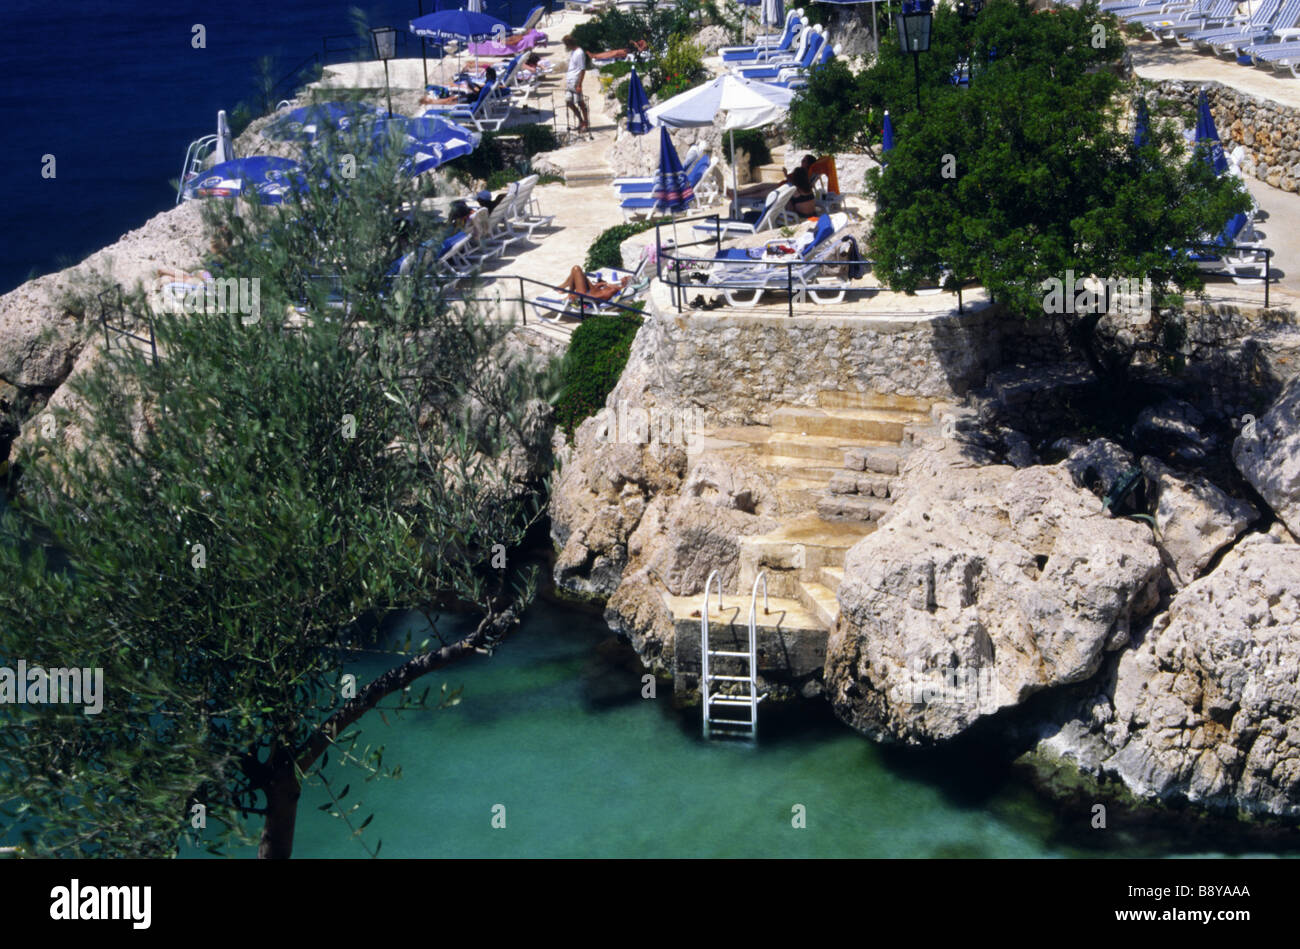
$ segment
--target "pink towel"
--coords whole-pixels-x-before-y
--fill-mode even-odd
[[[548,42],[547,34],[534,29],[526,34],[513,46],[491,41],[469,44],[468,50],[471,54],[479,56],[512,56],[518,53]]]

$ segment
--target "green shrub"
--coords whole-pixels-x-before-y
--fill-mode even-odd
[[[763,165],[769,164],[772,160],[771,152],[761,131],[756,129],[735,130],[734,135],[735,149],[746,151],[750,157],[750,167],[752,171]],[[730,132],[724,140],[729,151],[731,147]]]
[[[549,125],[536,123],[511,128],[507,134],[518,135],[522,140],[526,156],[530,158],[537,154],[554,150],[558,148],[559,144],[553,128]]]
[[[561,370],[562,389],[556,405],[556,420],[571,437],[577,424],[601,410],[609,393],[617,382],[627,362],[632,342],[641,323],[641,318],[628,315],[592,315],[585,318],[573,333]]]
[[[633,63],[625,61],[620,61],[608,65],[602,66],[598,70],[600,74],[609,76],[616,79],[628,76],[633,68]]]
[[[621,268],[623,264],[619,246],[628,238],[653,228],[658,222],[671,220],[663,217],[638,222],[616,225],[600,233],[590,246],[584,266],[586,270],[591,271],[607,267]]]
[[[447,163],[444,167],[453,178],[466,183],[478,179],[488,182],[488,187],[495,188],[524,176],[527,172],[512,164],[499,139],[503,136],[516,136],[521,139],[525,159],[530,159],[537,154],[558,148],[559,144],[551,127],[540,123],[514,127],[501,133],[484,132],[479,145],[472,153]]]
[[[580,47],[589,53],[630,47],[633,40],[646,39],[649,32],[646,21],[634,11],[625,11],[614,8],[602,12],[591,20],[574,28],[571,33]]]
[[[648,73],[649,86],[647,91],[661,102],[693,87],[708,76],[703,63],[703,49],[685,37],[675,37],[670,42],[666,53],[660,58],[651,63]]]

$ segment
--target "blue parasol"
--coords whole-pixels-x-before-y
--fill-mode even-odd
[[[882,136],[882,154],[893,149],[895,144],[893,123],[887,110],[884,114]]]
[[[482,137],[440,116],[427,116],[416,118],[396,116],[375,122],[374,137],[376,148],[382,150],[394,141],[405,157],[401,167],[403,173],[413,176],[435,169],[450,161],[471,153],[477,146]]]
[[[666,126],[661,126],[661,153],[658,173],[655,180],[652,196],[663,208],[671,212],[685,210],[693,198],[693,188],[676,152]]]
[[[1144,98],[1139,98],[1136,108],[1133,143],[1135,147],[1141,148],[1149,144],[1149,117],[1146,103]]]
[[[1204,157],[1218,175],[1227,170],[1228,165],[1208,103],[1205,91],[1202,89],[1199,95],[1197,121],[1195,132],[1195,140],[1197,144],[1206,146]]]
[[[264,136],[278,140],[295,141],[305,144],[315,144],[329,130],[345,132],[355,125],[385,115],[384,110],[361,102],[327,102],[297,108],[269,124],[263,131]]]
[[[630,75],[627,106],[628,118],[628,130],[631,134],[639,136],[649,132],[651,126],[646,112],[649,107],[649,101],[643,85],[633,65]]]
[[[510,28],[504,21],[486,14],[465,10],[454,9],[439,11],[411,20],[409,24],[410,33],[430,39],[472,41],[497,35],[504,36],[509,34]]]
[[[184,189],[185,198],[208,197],[247,197],[260,203],[271,205],[281,204],[291,189],[303,194],[306,190],[306,182],[298,162],[284,158],[268,156],[251,156],[217,164],[196,176]]]

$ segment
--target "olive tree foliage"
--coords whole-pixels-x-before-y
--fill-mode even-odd
[[[440,242],[446,227],[404,213],[425,193],[397,170],[398,155],[359,139],[326,143],[305,173],[305,188],[280,206],[214,201],[204,216],[226,246],[209,264],[218,277],[258,281],[256,313],[239,297],[169,312],[137,288],[128,301],[138,325],[153,325],[160,356],[155,365],[141,348],[112,347],[76,385],[83,411],[56,424],[80,427],[81,439],[31,442],[0,530],[0,663],[103,668],[106,699],[97,716],[75,705],[0,705],[0,802],[25,853],[54,856],[172,856],[186,839],[217,851],[250,840],[248,826],[260,822],[259,855],[290,857],[300,791],[307,782],[323,782],[339,816],[358,832],[364,825],[336,774],[345,765],[372,777],[392,773],[381,748],[361,740],[362,718],[371,709],[403,709],[425,702],[418,680],[458,659],[492,650],[516,623],[535,592],[532,574],[500,569],[501,551],[517,547],[542,511],[554,372],[511,343],[513,328],[498,313],[454,302],[432,269],[389,274],[401,253]],[[425,610],[428,638],[400,645],[391,668],[349,690],[344,666],[395,610]],[[458,634],[444,631],[453,610]]]
[[[1169,121],[1154,121],[1145,147],[1137,148],[1124,121],[1137,90],[1122,78],[1123,38],[1115,20],[1092,5],[1036,13],[1019,0],[992,0],[974,20],[965,23],[946,6],[936,11],[931,52],[919,56],[922,110],[917,112],[911,57],[902,55],[891,36],[876,64],[856,76],[843,69],[822,69],[795,107],[792,121],[809,146],[865,149],[887,160],[868,174],[867,191],[878,204],[868,245],[878,275],[891,289],[910,292],[930,283],[975,279],[1014,315],[1044,316],[1044,281],[1074,275],[1152,280],[1155,333],[1161,304],[1177,302],[1176,291],[1201,289],[1204,280],[1185,249],[1220,232],[1230,217],[1250,204],[1241,186],[1230,178],[1217,178],[1199,150],[1190,153]],[[1124,371],[1134,351],[1098,336],[1100,318],[1095,314],[1075,319],[1069,329],[1094,367],[1107,374]],[[883,157],[878,150],[879,118],[889,108],[896,133],[896,146]],[[970,87],[955,87],[951,77],[960,56],[970,59]],[[814,101],[839,103],[814,120],[807,115]],[[1160,348],[1152,339],[1139,345]]]

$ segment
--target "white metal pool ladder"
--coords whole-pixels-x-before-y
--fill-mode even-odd
[[[758,695],[757,666],[756,599],[760,581],[763,588],[765,614],[768,608],[765,572],[758,574],[751,593],[751,604],[748,621],[748,651],[711,650],[709,640],[708,600],[714,577],[718,578],[718,611],[722,611],[722,597],[721,580],[716,570],[710,574],[706,584],[704,603],[701,612],[701,689],[703,712],[703,734],[705,738],[712,737],[714,728],[721,728],[720,734],[757,739],[757,706],[764,696]],[[711,672],[711,659],[744,667],[742,675],[739,670],[725,674]],[[748,694],[739,694],[714,691],[713,683],[742,683]],[[744,712],[748,716],[740,718],[715,717],[715,706]]]

